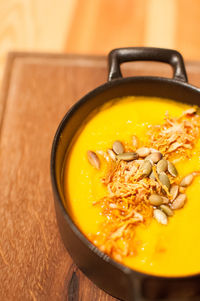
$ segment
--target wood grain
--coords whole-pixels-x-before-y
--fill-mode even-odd
[[[79,0],[74,11],[74,16],[71,22],[71,26],[66,37],[66,42],[65,51],[73,53],[98,54],[106,54],[112,49],[117,47],[132,46],[146,46],[174,48],[180,51],[186,59],[200,60],[200,53],[198,50],[200,46],[199,34],[200,22],[199,13],[200,15],[200,0],[194,0],[190,1],[186,0],[164,0],[160,1],[156,0],[94,0]]]
[[[72,21],[72,26],[67,39],[66,49],[68,52],[79,53],[86,53],[105,54],[109,52],[112,48],[128,46],[138,46],[143,44],[145,23],[145,6],[148,0],[127,0],[123,1],[119,0],[112,1],[102,0],[87,0],[87,6],[85,0],[79,0],[79,4],[76,9],[74,18]]]
[[[5,301],[17,300],[74,301],[92,301],[96,300],[107,301],[115,300],[99,289],[86,278],[76,267],[66,251],[61,241],[56,222],[50,179],[49,165],[51,145],[54,134],[59,122],[71,105],[87,92],[106,81],[107,75],[105,57],[64,56],[16,53],[9,56],[0,102],[1,106],[0,167],[0,203],[0,300]],[[146,74],[170,76],[169,68],[162,68],[162,64],[153,64],[135,63],[123,68],[123,74]],[[190,81],[199,86],[200,70],[200,64],[190,63],[187,66]]]
[[[190,4],[188,0],[177,0],[177,9],[179,12],[176,17],[178,19],[176,20],[177,24],[175,34],[175,43],[174,47],[178,50],[183,52],[184,56],[188,59],[200,59],[200,54],[199,50],[200,42],[200,36],[197,32],[199,31],[200,27],[200,1],[198,0],[193,0]]]
[[[4,0],[0,0],[0,82],[3,72],[5,61],[8,51],[41,51],[83,54],[106,54],[112,49],[117,47],[132,46],[154,46],[171,48],[175,48],[182,52],[186,59],[200,60],[200,54],[199,50],[200,44],[199,32],[200,24],[200,0],[194,0],[95,0]]]
[[[2,0],[0,3],[0,50],[1,48],[0,57],[0,79],[1,79],[6,58],[8,51],[20,50],[23,51],[48,51],[57,52],[64,51],[66,38],[74,15],[74,11],[78,0],[27,0]]]

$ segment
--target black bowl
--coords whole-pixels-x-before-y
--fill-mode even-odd
[[[181,55],[177,51],[165,49],[153,48],[122,48],[113,50],[109,55],[109,73],[108,82],[93,90],[78,101],[64,117],[59,126],[53,142],[51,158],[51,174],[57,220],[59,228],[64,244],[71,256],[82,271],[98,286],[110,294],[122,300],[180,300],[200,300],[200,274],[184,277],[160,277],[138,272],[118,263],[108,256],[103,253],[92,244],[77,227],[71,218],[66,205],[68,200],[65,200],[63,182],[63,169],[65,158],[69,148],[72,139],[83,122],[90,112],[112,99],[117,97],[134,95],[137,96],[152,96],[172,99],[179,102],[198,105],[200,104],[200,89],[188,84],[183,60]],[[160,77],[134,77],[122,78],[120,68],[120,64],[124,62],[138,60],[150,60],[164,62],[171,65],[174,72],[173,79],[169,79]]]

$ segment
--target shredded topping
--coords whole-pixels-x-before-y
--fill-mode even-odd
[[[181,116],[177,118],[173,118],[166,114],[165,122],[161,125],[152,126],[148,133],[150,137],[150,144],[157,146],[158,150],[165,154],[165,157],[169,157],[170,155],[174,155],[174,157],[182,156],[187,156],[191,153],[188,151],[193,148],[200,134],[200,117],[196,112],[195,108],[191,108],[183,112]]]
[[[138,242],[135,239],[135,232],[138,225],[150,223],[153,217],[159,222],[163,224],[167,224],[168,216],[173,216],[173,211],[182,208],[186,201],[186,195],[184,194],[186,187],[192,183],[194,176],[199,175],[199,172],[194,172],[180,181],[175,166],[167,160],[172,159],[186,158],[192,155],[192,151],[196,143],[200,136],[200,117],[196,112],[196,108],[192,107],[177,118],[172,118],[167,114],[163,124],[151,126],[148,133],[149,137],[149,144],[137,151],[135,145],[131,147],[127,142],[123,142],[123,148],[119,141],[115,142],[113,150],[109,149],[108,154],[106,152],[98,151],[107,165],[107,172],[101,182],[107,187],[107,195],[102,199],[97,201],[92,205],[101,207],[101,213],[105,218],[105,222],[102,223],[100,231],[96,234],[89,237],[91,241],[103,251],[118,261],[122,261],[122,258],[126,256],[133,256],[137,254],[137,246]],[[163,162],[163,170],[158,170],[158,164],[150,160],[150,164],[151,170],[144,166],[144,162],[148,161],[148,157],[144,158],[144,154],[148,155],[148,148],[150,153],[157,151],[160,155],[168,164],[168,171],[164,170],[166,162]],[[135,136],[134,143],[135,142],[137,137]]]

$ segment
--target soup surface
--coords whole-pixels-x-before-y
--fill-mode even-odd
[[[198,128],[196,134],[196,139],[190,150],[186,149],[186,155],[179,154],[179,146],[174,144],[175,150],[168,154],[167,159],[174,163],[178,172],[176,180],[171,177],[172,181],[180,181],[185,176],[192,173],[196,176],[187,188],[182,187],[182,193],[188,197],[182,209],[173,210],[173,216],[169,216],[166,222],[160,223],[158,218],[153,218],[156,207],[152,206],[144,223],[142,219],[131,228],[134,231],[128,234],[128,245],[123,236],[126,226],[114,234],[118,236],[117,245],[122,253],[112,255],[113,245],[108,249],[100,245],[101,237],[105,229],[102,225],[109,222],[111,214],[106,214],[103,205],[100,201],[108,195],[108,185],[105,185],[105,176],[108,171],[109,160],[107,150],[112,149],[113,141],[121,141],[128,150],[132,142],[133,136],[139,138],[139,147],[150,146],[158,151],[160,145],[153,141],[151,132],[156,125],[163,125],[167,117],[179,118],[189,106],[166,99],[135,97],[129,97],[117,99],[111,101],[89,117],[75,138],[68,153],[64,173],[65,194],[68,203],[66,205],[70,211],[73,219],[82,232],[95,244],[102,250],[122,263],[136,270],[152,274],[167,276],[181,276],[193,274],[200,272],[200,189],[200,178],[198,174],[200,167],[200,142]],[[99,158],[100,168],[96,168],[89,163],[87,155],[88,150],[94,151]],[[113,236],[109,234],[107,241]],[[178,126],[174,133],[179,132]],[[126,217],[126,213],[119,213]],[[132,247],[130,253],[127,248]],[[161,192],[166,193],[161,187]]]

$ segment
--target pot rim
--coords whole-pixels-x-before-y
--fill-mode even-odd
[[[148,273],[135,270],[116,261],[106,254],[104,253],[89,241],[89,239],[85,236],[74,222],[64,205],[58,189],[56,178],[55,169],[55,161],[56,153],[59,142],[60,137],[64,128],[68,121],[74,113],[80,107],[91,98],[92,98],[106,89],[116,86],[126,82],[128,83],[133,81],[147,81],[159,83],[164,82],[170,84],[181,86],[194,92],[200,93],[200,88],[192,85],[187,82],[181,81],[177,79],[171,78],[158,77],[150,76],[132,76],[134,77],[118,78],[107,82],[90,91],[78,100],[67,112],[62,119],[56,131],[52,144],[50,164],[51,179],[53,190],[56,195],[56,200],[58,201],[65,219],[66,219],[68,224],[75,235],[81,240],[83,244],[103,260],[115,267],[119,269],[124,273],[128,275],[136,274],[140,277],[151,277],[151,279],[174,280],[180,281],[185,279],[189,280],[197,278],[200,276],[200,273],[190,274],[192,275],[175,276],[171,276],[155,275]]]

